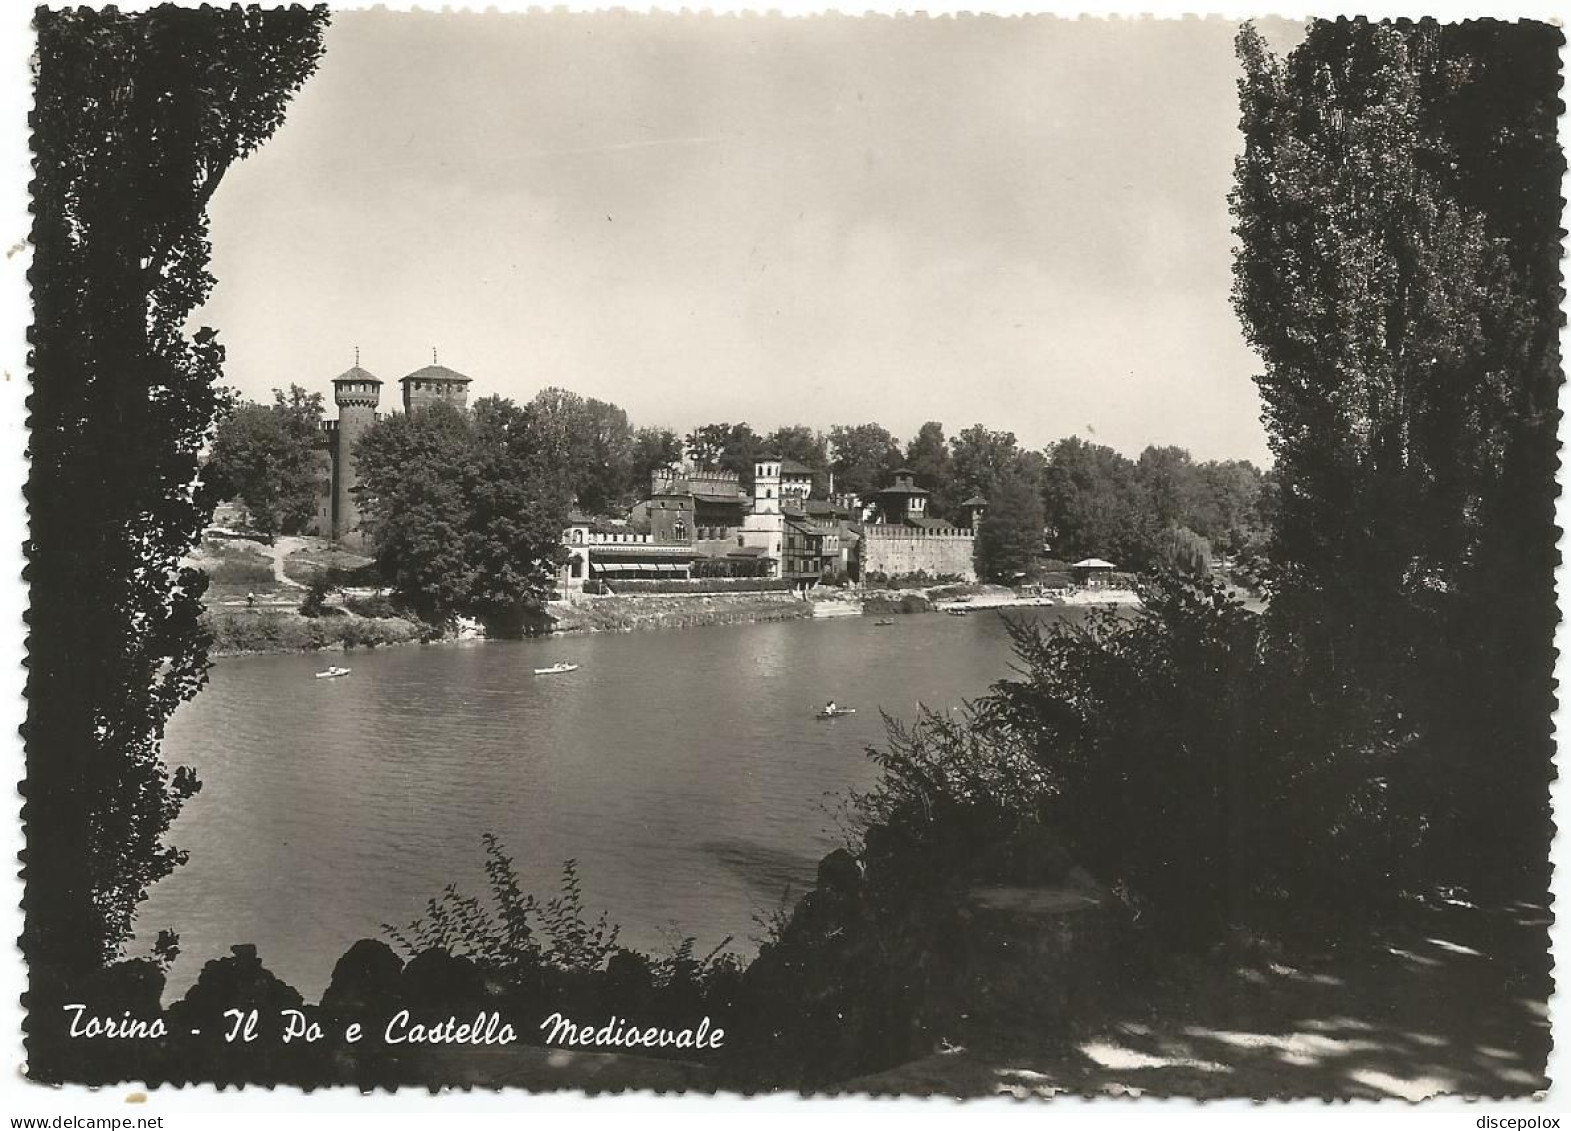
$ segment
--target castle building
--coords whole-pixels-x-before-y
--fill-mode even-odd
[[[446,403],[461,411],[467,411],[468,388],[472,379],[436,363],[436,356],[433,350],[433,362],[401,379],[404,412],[411,413],[435,403]]]
[[[318,490],[312,533],[352,548],[364,548],[365,538],[361,528],[354,446],[381,416],[378,411],[382,381],[360,366],[357,349],[355,365],[332,381],[338,418],[324,421],[322,444],[328,458]],[[401,378],[403,411],[408,414],[438,402],[450,404],[460,411],[466,411],[470,378],[436,363],[434,350],[432,364]]]
[[[857,548],[860,561],[860,576],[879,574],[892,577],[923,573],[933,576],[955,576],[969,582],[975,580],[973,527],[958,527],[927,515],[928,491],[916,485],[914,471],[903,468],[893,473],[893,483],[876,494],[875,521],[862,527]],[[969,516],[979,516],[985,509],[985,502],[976,497],[965,504]]]
[[[590,581],[612,584],[630,580],[689,580],[696,553],[685,535],[685,523],[679,515],[671,518],[664,537],[634,528],[630,523],[616,523],[575,512],[568,516],[568,526],[563,536],[568,558],[558,573],[558,586],[565,591],[579,591]]]
[[[324,421],[324,441],[330,461],[325,491],[319,492],[315,533],[342,542],[358,537],[359,516],[354,454],[354,446],[377,419],[382,381],[357,364],[332,380],[334,400],[338,410],[338,419]]]

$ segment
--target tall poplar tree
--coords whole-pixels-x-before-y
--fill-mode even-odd
[[[199,626],[203,582],[179,563],[211,516],[213,498],[199,486],[199,453],[219,413],[222,348],[211,328],[188,334],[186,321],[210,293],[207,205],[230,166],[260,146],[282,123],[287,103],[317,65],[326,8],[163,8],[139,13],[82,8],[38,9],[34,146],[33,389],[30,404],[29,673],[24,794],[26,917],[22,941],[30,973],[30,1072],[50,1079],[59,1073],[43,1028],[59,1021],[46,1004],[78,977],[121,952],[146,889],[185,858],[163,836],[197,781],[188,769],[167,770],[159,750],[165,722],[205,681],[208,639]]]
[[[1417,736],[1428,757],[1404,763],[1409,776],[1393,785],[1427,797],[1428,818],[1462,845],[1499,842],[1486,829],[1523,836],[1521,860],[1546,848],[1553,625],[1555,405],[1559,382],[1559,184],[1565,161],[1556,144],[1559,30],[1532,22],[1388,23],[1318,21],[1286,60],[1273,57],[1251,27],[1238,37],[1245,149],[1237,164],[1235,303],[1250,341],[1265,363],[1259,383],[1279,482],[1273,617],[1303,642],[1331,686],[1359,686],[1390,697],[1389,725]]]

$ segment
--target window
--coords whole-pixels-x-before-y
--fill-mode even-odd
[[[674,523],[672,529],[673,536],[676,541],[683,542],[688,541],[688,528],[685,522],[679,517]]]

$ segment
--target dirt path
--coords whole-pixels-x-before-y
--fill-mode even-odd
[[[285,559],[291,554],[312,544],[305,538],[296,536],[279,536],[267,550],[271,557],[275,581],[280,586],[303,590],[308,589],[306,585],[287,577],[284,568]]]

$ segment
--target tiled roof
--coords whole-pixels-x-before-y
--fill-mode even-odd
[[[370,383],[379,385],[383,382],[368,371],[356,365],[333,379],[334,383],[343,382],[351,382]]]
[[[924,517],[908,517],[906,520],[907,524],[929,530],[954,529],[953,524],[943,520]]]
[[[979,495],[975,495],[966,500],[960,505],[964,507],[987,506],[987,500]]]
[[[781,461],[781,470],[783,474],[788,474],[809,475],[813,474],[813,469],[791,459],[787,458]]]
[[[417,381],[443,381],[469,383],[472,379],[444,366],[433,364],[424,367],[413,372],[401,379],[402,383]]]

